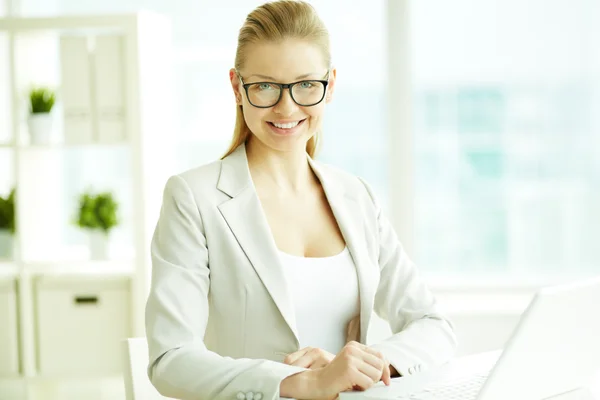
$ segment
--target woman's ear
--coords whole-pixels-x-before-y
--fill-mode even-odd
[[[334,67],[330,70],[329,77],[329,82],[327,88],[326,99],[325,97],[326,103],[330,103],[332,99],[333,94],[335,90],[336,83],[337,71]]]
[[[242,99],[240,89],[240,81],[236,72],[234,68],[230,69],[229,74],[230,80],[235,97],[237,106],[242,104]]]

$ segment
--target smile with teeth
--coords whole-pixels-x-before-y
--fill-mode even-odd
[[[282,124],[273,122],[269,122],[269,123],[278,128],[283,129],[291,129],[295,127],[304,120],[300,120],[298,121],[287,123]]]

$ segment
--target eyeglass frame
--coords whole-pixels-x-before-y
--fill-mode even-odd
[[[310,107],[315,106],[321,103],[325,97],[329,80],[330,69],[329,68],[325,76],[327,79],[307,79],[285,84],[284,83],[270,82],[264,81],[248,83],[244,83],[243,79],[237,70],[235,71],[246,93],[247,100],[253,107],[265,109],[266,108],[270,108],[276,106],[280,102],[283,95],[284,89],[288,89],[290,96],[294,103],[301,107]],[[298,84],[304,82],[318,82],[322,83],[324,88],[322,98],[317,102],[313,104],[309,105],[303,105],[298,103],[295,99],[292,93],[292,87]],[[255,85],[257,84],[269,84],[279,86],[280,90],[279,97],[276,102],[272,105],[268,106],[258,106],[252,103],[249,96],[248,89],[251,85]]]

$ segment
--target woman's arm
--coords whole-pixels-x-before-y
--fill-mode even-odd
[[[435,298],[419,276],[416,268],[402,247],[391,224],[383,214],[379,205],[367,183],[363,182],[376,208],[379,237],[379,253],[380,281],[375,298],[375,313],[388,321],[394,335],[380,343],[370,346],[382,352],[400,375],[407,375],[415,371],[442,364],[453,358],[457,344],[451,323],[438,311]]]
[[[209,313],[208,296],[210,281],[209,258],[202,218],[190,189],[182,177],[172,176],[166,184],[160,216],[151,245],[152,268],[152,284],[146,308],[146,331],[150,356],[148,374],[152,383],[163,396],[187,400],[222,399],[232,400],[251,392],[263,400],[279,399],[279,387],[282,380],[305,369],[267,360],[225,358],[208,350],[203,341]]]

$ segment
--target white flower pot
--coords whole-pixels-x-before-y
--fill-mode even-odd
[[[0,259],[12,259],[13,255],[13,236],[9,230],[4,229],[0,229]]]
[[[104,233],[102,230],[91,230],[88,235],[89,235],[90,245],[90,258],[95,261],[102,261],[108,259],[109,247],[109,235]]]
[[[27,122],[31,141],[31,144],[48,144],[51,142],[53,121],[52,114],[48,113],[35,113],[29,115]]]

